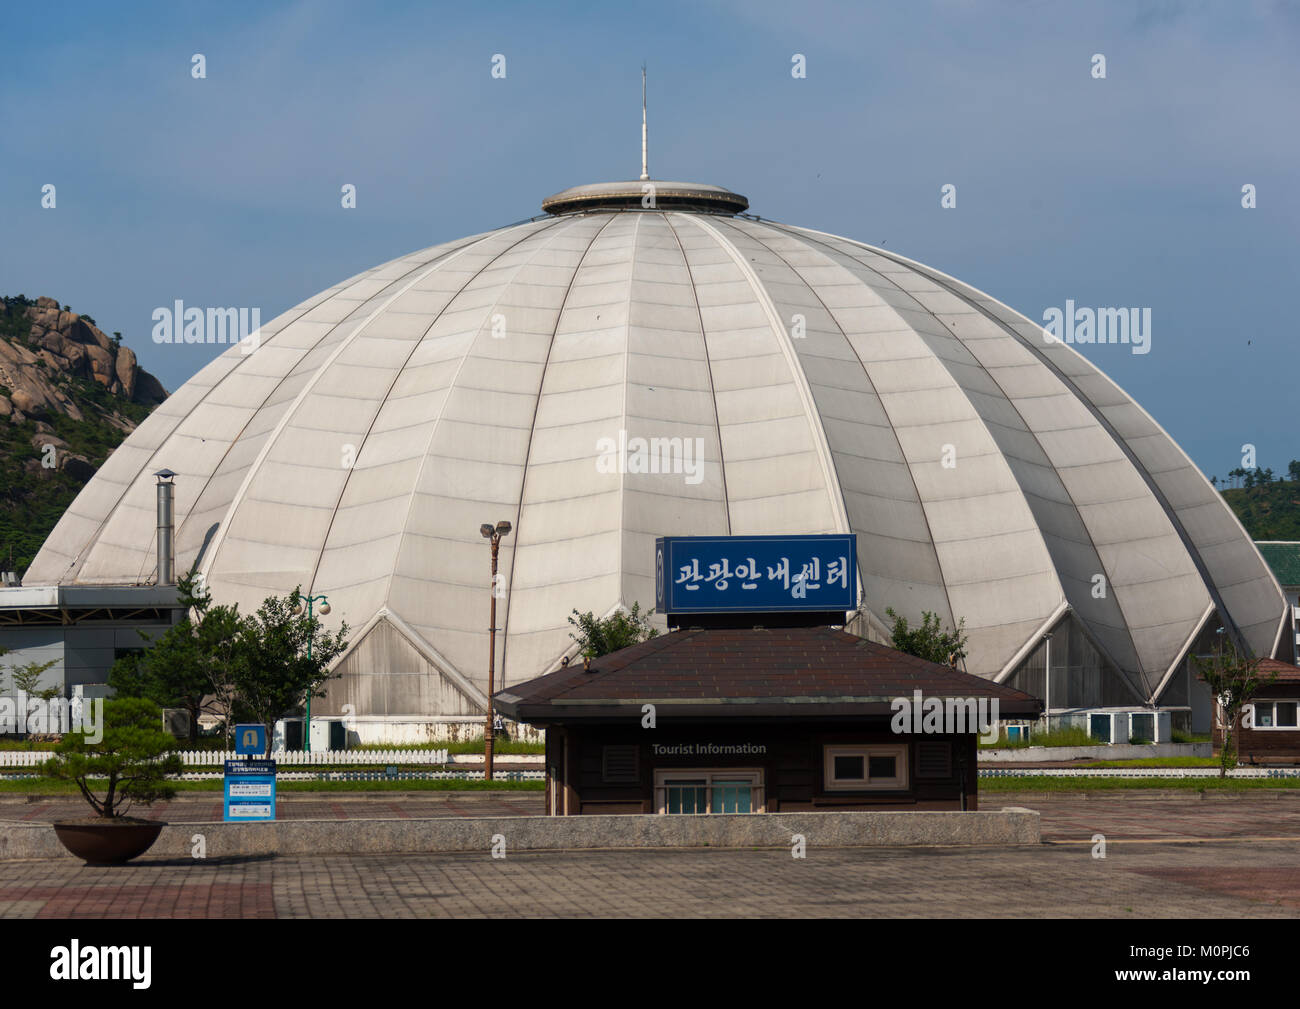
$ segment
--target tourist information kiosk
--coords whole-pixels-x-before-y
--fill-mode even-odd
[[[1037,718],[1042,703],[1030,695],[849,633],[842,628],[858,601],[854,536],[794,536],[790,537],[664,537],[655,546],[656,598],[672,630],[647,641],[519,684],[495,694],[495,703],[506,717],[546,728],[547,812],[556,815],[607,813],[729,814],[887,809],[954,810],[978,808],[976,742],[982,727],[1001,718]]]

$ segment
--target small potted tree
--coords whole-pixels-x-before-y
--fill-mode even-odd
[[[126,816],[135,804],[148,805],[158,799],[172,798],[176,790],[168,785],[167,776],[181,773],[181,759],[172,750],[176,741],[161,729],[161,711],[153,702],[139,698],[106,700],[96,742],[82,729],[64,735],[49,766],[52,777],[74,781],[96,815],[54,823],[55,834],[69,851],[93,865],[119,864],[146,852],[156,840],[166,823]]]

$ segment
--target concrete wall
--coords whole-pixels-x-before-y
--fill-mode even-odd
[[[105,683],[118,649],[133,650],[147,647],[147,642],[139,635],[139,629],[155,638],[166,631],[167,625],[137,625],[102,624],[98,625],[76,625],[65,628],[65,666],[66,684],[69,688],[77,683]]]
[[[0,666],[9,667],[53,660],[57,663],[43,674],[40,681],[41,689],[59,685],[65,697],[70,695],[72,687],[79,684],[105,683],[118,649],[138,649],[147,646],[138,631],[155,636],[162,634],[169,625],[110,622],[106,621],[74,625],[20,626],[0,626],[0,648],[8,649],[10,654],[0,657]],[[9,668],[4,668],[3,693],[12,696],[14,688]]]
[[[6,696],[14,696],[15,690],[10,668],[34,662],[41,663],[54,660],[56,664],[42,675],[39,685],[40,689],[65,684],[65,661],[64,628],[59,626],[7,627],[0,628],[0,648],[8,649],[10,653],[0,658],[0,667],[4,667],[2,691]]]
[[[195,835],[203,835],[207,858],[266,855],[356,854],[402,852],[477,852],[488,858],[497,837],[507,856],[513,851],[642,848],[791,848],[797,835],[802,837],[809,851],[821,847],[965,845],[1032,845],[1040,843],[1040,814],[1031,810],[1011,807],[998,811],[960,812],[846,812],[688,816],[632,815],[564,817],[506,817],[385,820],[294,820],[259,823],[186,823],[166,827],[146,857],[191,858]],[[43,858],[68,856],[50,826],[13,826],[0,833],[0,858]]]
[[[349,745],[370,744],[397,744],[439,742],[455,742],[482,739],[484,731],[484,717],[480,715],[467,716],[354,716],[346,719]],[[505,721],[505,730],[510,739],[541,743],[545,737],[545,731],[527,724]],[[313,718],[339,716],[322,716],[317,713],[317,704],[313,703]]]
[[[1213,748],[1209,742],[1189,744],[1122,744],[1068,747],[1031,746],[1021,748],[989,749],[979,750],[979,764],[1005,763],[1029,763],[1080,760],[1136,760],[1160,757],[1211,757]]]

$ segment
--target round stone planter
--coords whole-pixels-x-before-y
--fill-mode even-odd
[[[166,824],[162,822],[124,817],[110,820],[99,818],[58,822],[54,824],[54,830],[61,843],[74,855],[83,859],[89,865],[111,865],[122,864],[146,852],[155,842]]]

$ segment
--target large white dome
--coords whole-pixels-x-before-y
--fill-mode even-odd
[[[108,460],[60,521],[26,576],[27,584],[142,584],[155,578],[154,471],[176,471],[177,569],[199,565],[217,599],[249,607],[298,586],[330,596],[332,622],[353,627],[352,685],[331,690],[375,713],[447,714],[479,710],[486,686],[488,552],[479,525],[508,518],[515,531],[502,542],[498,687],[552,669],[570,646],[568,613],[654,601],[652,539],[663,534],[857,533],[862,595],[875,625],[887,606],[914,617],[925,609],[968,625],[971,672],[1006,678],[1046,630],[1068,613],[1111,670],[1142,700],[1152,699],[1215,611],[1261,654],[1274,654],[1286,609],[1279,587],[1221,497],[1158,424],[1086,359],[1007,306],[931,268],[842,237],[738,215],[744,200],[715,187],[675,186],[653,211],[637,209],[641,183],[574,189],[547,201],[553,215],[409,254],[328,289],[265,325],[255,354],[234,346],[175,392]],[[600,465],[601,450],[623,437],[703,439],[700,479]]]

